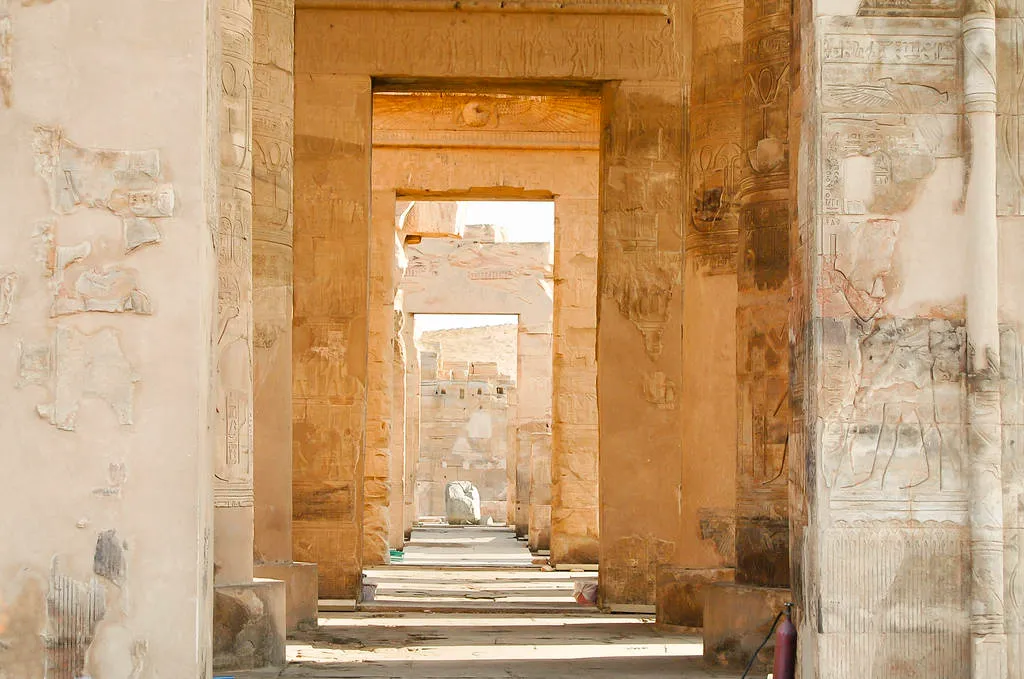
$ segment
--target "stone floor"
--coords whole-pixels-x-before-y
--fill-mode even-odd
[[[237,679],[386,677],[417,679],[532,679],[587,676],[591,679],[672,677],[678,679],[736,678],[740,675],[703,668],[701,637],[658,630],[650,617],[606,614],[575,602],[572,591],[575,581],[595,581],[596,573],[550,571],[533,564],[529,550],[506,528],[420,528],[413,533],[404,564],[367,570],[365,582],[378,585],[374,601],[361,603],[359,611],[342,613],[321,612],[319,631],[300,634],[288,641],[287,667],[243,673],[222,673]]]

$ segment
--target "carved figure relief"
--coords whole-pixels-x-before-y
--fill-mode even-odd
[[[49,390],[50,400],[37,406],[37,413],[59,429],[73,432],[81,401],[88,399],[96,399],[106,402],[114,412],[118,422],[123,425],[132,425],[135,387],[139,377],[121,348],[119,332],[110,328],[104,328],[93,334],[86,334],[72,328],[62,326],[57,328],[52,343],[22,343],[19,365],[20,377],[19,386],[38,385]]]
[[[966,365],[965,327],[949,321],[920,318],[909,319],[880,318],[864,324],[858,320],[845,322],[843,336],[836,336],[828,343],[833,349],[827,371],[828,411],[822,432],[826,479],[835,497],[862,492],[885,492],[890,495],[913,489],[937,491],[961,490],[962,484],[962,410],[964,406],[960,377]],[[847,346],[836,346],[839,340]]]

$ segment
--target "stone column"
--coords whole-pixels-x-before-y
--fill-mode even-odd
[[[252,99],[253,169],[252,266],[253,270],[254,432],[254,573],[259,577],[279,579],[285,581],[288,630],[317,624],[317,577],[315,564],[292,562],[292,286],[293,264],[292,253],[293,217],[292,194],[294,111],[294,0],[253,0],[254,57]]]
[[[395,259],[394,255],[395,221],[395,191],[374,191],[371,224],[369,332],[367,379],[367,406],[364,480],[363,561],[366,566],[388,564],[389,556],[391,463],[394,338]]]
[[[1001,507],[987,498],[999,494],[1000,459],[970,438],[993,436],[985,411],[993,407],[992,389],[972,381],[992,379],[972,368],[970,319],[978,277],[988,275],[971,262],[975,239],[991,231],[993,151],[973,136],[994,137],[991,125],[964,124],[965,34],[974,22],[961,20],[962,5],[946,4],[947,19],[925,18],[936,6],[909,8],[899,16],[814,16],[804,3],[794,3],[799,62],[794,69],[792,154],[798,159],[791,241],[793,419],[789,444],[791,563],[800,634],[800,671],[807,676],[880,676],[893,673],[907,657],[918,658],[913,672],[923,676],[1003,676],[999,581],[1002,567],[993,564]],[[863,92],[898,82],[896,101],[864,100]],[[978,404],[985,418],[972,422]],[[979,461],[988,480],[978,479]]]
[[[743,95],[748,84],[743,69],[743,0],[706,0],[693,4],[693,78],[689,112],[688,185],[684,275],[682,399],[682,528],[673,565],[659,572],[657,613],[659,623],[703,627],[704,592],[711,583],[732,580],[735,560],[737,402],[736,381],[736,270],[740,183],[746,162],[742,148]]]
[[[968,349],[967,366],[969,517],[971,570],[970,591],[971,677],[1002,679],[1008,676],[1004,595],[1002,457],[1002,419],[1000,395],[999,270],[996,176],[997,164],[996,103],[996,41],[995,8],[992,0],[968,0],[962,22],[964,107],[970,138],[970,167],[965,194],[964,213],[970,229],[966,321]]]
[[[218,14],[221,41],[220,66],[222,90],[219,113],[218,226],[214,241],[218,256],[218,293],[216,422],[215,427],[217,446],[214,463],[215,532],[214,537],[214,669],[242,669],[283,663],[284,657],[286,591],[283,581],[254,579],[253,406],[253,300],[252,260],[253,176],[252,150],[253,128],[253,10],[251,0],[220,0]],[[251,638],[252,627],[267,630],[257,638]]]
[[[602,157],[597,355],[600,450],[600,597],[605,604],[616,607],[654,604],[656,569],[671,560],[679,532],[681,436],[677,394],[681,377],[682,267],[682,199],[683,99],[678,82],[624,82],[605,86],[603,115],[605,130]]]
[[[516,503],[516,533],[520,536],[528,536],[531,549],[547,549],[550,530],[550,441],[551,395],[551,331],[550,319],[520,317],[517,342],[518,400],[518,437]]]
[[[394,331],[392,336],[393,356],[392,378],[393,382],[393,392],[391,417],[392,427],[390,471],[390,507],[389,548],[394,549],[402,549],[405,541],[406,455],[406,409],[407,399],[406,390],[408,350],[406,346],[404,328],[405,320],[399,293],[396,298],[394,314]]]
[[[215,524],[214,563],[215,585],[251,583],[253,576],[252,342],[252,261],[251,238],[252,216],[252,0],[220,0],[218,13],[222,48],[220,65],[222,88],[219,121],[218,201],[220,214],[215,240],[218,256],[218,300],[216,422],[217,450],[214,473]]]
[[[360,587],[362,564],[363,465],[362,446],[365,437],[370,186],[370,148],[371,90],[369,77],[297,73],[295,105],[295,252],[293,346],[293,557],[318,563],[320,596],[355,599]],[[296,53],[314,48],[296,34]]]
[[[555,198],[555,246],[552,350],[553,370],[552,388],[551,513],[550,561],[554,564],[597,564],[599,548],[598,444],[596,367],[597,244],[598,202],[595,198]]]
[[[788,598],[787,592],[770,589],[790,586],[787,449],[790,430],[789,353],[789,237],[790,221],[789,160],[790,24],[789,1],[767,5],[756,0],[744,2],[743,40],[744,44],[742,124],[743,173],[739,193],[736,335],[737,428],[735,585],[720,585],[707,595],[704,622],[715,626],[705,645],[705,658],[712,662],[724,659],[735,666],[742,666],[765,633],[780,600]]]
[[[409,539],[414,523],[417,519],[416,488],[416,471],[419,454],[420,428],[420,404],[421,400],[420,385],[420,356],[414,340],[414,316],[408,315],[403,326],[403,336],[406,349],[406,365],[405,384],[406,402],[405,470],[404,499],[405,508],[404,512],[403,531],[405,539]]]
[[[789,180],[788,149],[789,76],[789,10],[787,1],[768,11],[763,3],[753,1],[745,3],[744,40],[747,45],[760,44],[773,46],[747,55],[743,69],[748,83],[743,100],[743,146],[747,160],[740,194],[739,221],[738,293],[736,323],[736,376],[738,388],[736,582],[760,586],[781,587],[789,586],[788,509],[786,451],[789,428],[788,356]]]
[[[0,495],[0,673],[10,677],[211,676],[213,498],[212,488],[217,262],[212,236],[217,227],[215,124],[221,77],[211,45],[217,44],[204,0],[157,4],[112,0],[39,7],[11,3],[0,16],[0,158],[0,197],[4,218],[0,222],[0,430],[3,434]],[[169,96],[140,96],[157,88]]]

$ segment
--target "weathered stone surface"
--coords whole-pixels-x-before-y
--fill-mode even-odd
[[[251,584],[217,586],[214,590],[213,629],[213,666],[215,670],[249,669],[285,664],[286,590],[284,581],[257,578]]]
[[[674,554],[682,525],[678,500],[681,480],[681,436],[678,389],[681,376],[682,271],[683,199],[682,193],[683,111],[682,93],[674,82],[629,82],[605,86],[606,141],[603,146],[599,273],[600,288],[597,337],[601,496],[600,543],[600,586],[602,603],[653,605],[655,600],[657,566],[667,564]],[[618,482],[625,471],[629,470],[628,482]]]
[[[709,588],[716,583],[733,582],[734,570],[726,568],[692,568],[665,566],[658,570],[656,612],[657,624],[687,627],[703,627],[705,604]]]
[[[212,596],[212,372],[217,280],[210,226],[218,211],[213,193],[216,162],[208,106],[215,106],[217,73],[207,48],[208,3],[186,0],[171,6],[113,0],[101,4],[0,2],[0,284],[0,429],[3,433],[0,490],[0,675],[13,678],[74,677],[209,676]],[[63,290],[56,296],[49,259],[59,247],[89,254],[58,269]],[[54,225],[54,249],[47,252],[32,235],[39,222]]]
[[[216,534],[214,544],[215,584],[246,584],[252,581],[253,547],[253,475],[252,210],[252,92],[253,73],[252,0],[221,0],[217,5],[220,45],[221,89],[217,114],[219,157],[217,180],[218,220],[213,242],[218,258],[218,291],[216,341],[218,357],[215,367],[218,383],[214,396],[216,402],[214,480]]]
[[[257,562],[289,563],[292,558],[292,276],[294,121],[294,0],[253,0],[252,176],[253,394],[254,424],[253,429],[254,551]],[[293,596],[288,597],[289,611],[293,608]]]
[[[285,585],[286,623],[286,630],[289,634],[296,631],[313,629],[318,626],[318,581],[316,564],[296,562],[284,563],[255,563],[253,575],[257,578],[283,581]]]
[[[480,505],[480,494],[476,487],[468,481],[451,481],[446,484],[445,491],[445,516],[448,523],[454,525],[474,525],[479,523],[481,518]]]
[[[295,223],[295,304],[293,330],[293,428],[294,432],[293,533],[294,558],[318,563],[321,597],[356,598],[361,574],[363,493],[363,443],[366,406],[367,327],[369,230],[370,82],[368,77],[315,76],[299,69],[296,80]],[[296,57],[311,47],[304,34],[296,34]]]
[[[775,617],[792,598],[791,591],[784,589],[726,583],[718,583],[705,588],[705,601],[703,619],[704,659],[707,664],[723,666],[739,670],[745,667],[767,634]],[[758,655],[753,667],[755,672],[770,670],[774,651],[774,635]]]

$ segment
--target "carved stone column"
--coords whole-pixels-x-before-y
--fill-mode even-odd
[[[719,585],[708,595],[704,622],[714,627],[705,646],[705,657],[711,661],[723,658],[740,667],[749,656],[749,641],[760,637],[764,618],[775,617],[772,608],[789,594],[765,588],[787,588],[790,583],[787,450],[790,426],[789,359],[789,251],[790,205],[789,158],[790,26],[789,2],[767,3],[751,0],[744,3],[744,81],[742,115],[742,177],[739,188],[736,337],[737,427],[735,585]],[[737,626],[722,636],[718,621],[731,615],[735,616],[726,626]],[[738,648],[733,637],[743,639]]]
[[[595,197],[555,198],[555,246],[552,351],[553,369],[552,384],[551,517],[550,561],[555,564],[584,564],[597,562],[599,550],[599,530],[596,333],[597,277],[597,201]]]
[[[392,420],[394,345],[394,311],[396,262],[395,257],[395,195],[393,191],[374,191],[371,222],[369,312],[368,374],[364,481],[363,562],[368,566],[386,564],[389,559],[390,509],[392,474]]]
[[[253,12],[251,0],[220,0],[218,15],[221,41],[220,66],[222,89],[219,114],[219,162],[217,192],[220,215],[215,239],[218,261],[218,321],[216,335],[216,451],[214,473],[215,530],[214,537],[214,669],[241,669],[276,664],[284,661],[285,615],[285,583],[275,580],[254,580],[253,411],[253,360],[252,233],[253,199],[252,153],[253,127]],[[269,631],[255,640],[249,639],[249,630],[256,625]],[[261,606],[250,605],[255,598]]]
[[[253,290],[254,418],[255,574],[260,577],[279,579],[286,583],[288,630],[317,624],[317,565],[292,561],[292,285],[294,94],[294,0],[253,0],[254,59],[253,81]]]
[[[743,149],[743,97],[749,84],[743,69],[743,0],[699,0],[693,4],[692,84],[689,103],[688,188],[684,270],[682,399],[682,528],[672,566],[659,572],[657,614],[660,623],[703,627],[704,592],[711,583],[732,580],[735,562],[737,402],[736,381],[736,342],[737,252],[741,183],[747,163]]]
[[[604,137],[602,155],[597,353],[600,448],[600,560],[599,583],[601,600],[612,607],[654,604],[657,567],[671,561],[680,529],[681,434],[678,395],[681,373],[683,170],[683,96],[678,82],[626,82],[605,86],[603,101]]]
[[[419,453],[420,427],[420,356],[414,340],[414,316],[408,315],[403,326],[403,336],[406,349],[406,371],[405,378],[406,408],[405,467],[403,535],[405,539],[409,539],[413,525],[417,518],[416,489],[416,470]]]
[[[395,300],[394,319],[394,331],[392,336],[393,356],[392,377],[393,383],[391,420],[392,424],[390,478],[390,519],[388,544],[391,549],[400,549],[404,546],[406,499],[406,462],[407,458],[405,448],[407,437],[406,431],[407,421],[406,409],[407,405],[407,359],[409,352],[405,339],[404,326],[406,320],[401,308],[401,292]]]
[[[999,318],[999,237],[997,217],[996,54],[996,20],[993,0],[967,0],[962,23],[964,106],[970,138],[970,164],[963,211],[970,228],[966,325],[968,345],[967,374],[970,555],[971,559],[970,610],[972,678],[1007,678],[1007,644],[1004,601],[1003,468]]]
[[[358,596],[362,566],[363,459],[366,405],[368,257],[369,251],[371,92],[369,77],[296,73],[295,252],[293,343],[293,545],[295,558],[318,563],[320,596],[353,599]],[[296,33],[296,54],[315,48]]]
[[[252,258],[251,241],[252,219],[252,0],[220,0],[218,7],[222,48],[220,65],[222,90],[219,118],[218,200],[220,215],[215,241],[218,257],[219,286],[218,297],[216,422],[217,440],[214,475],[215,526],[215,584],[241,584],[251,582],[253,577],[252,334]]]

